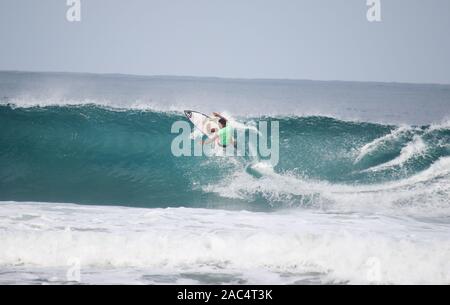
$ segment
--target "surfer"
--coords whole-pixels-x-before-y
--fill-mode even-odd
[[[207,144],[211,143],[215,141],[218,141],[219,146],[225,148],[230,144],[232,144],[236,148],[237,144],[233,136],[233,130],[229,123],[227,119],[218,113],[213,111],[213,115],[218,118],[219,118],[218,122],[219,128],[217,131],[215,127],[211,129],[211,133],[212,133],[216,134],[214,136],[207,140],[202,141],[202,144]]]

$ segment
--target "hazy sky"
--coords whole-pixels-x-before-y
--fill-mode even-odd
[[[66,20],[67,0],[0,0],[0,70],[61,71],[155,75],[181,75],[247,78],[281,78],[304,79],[450,83],[450,0],[381,0],[382,22],[370,24],[366,18],[367,7],[366,0],[81,0],[82,21],[71,23]]]

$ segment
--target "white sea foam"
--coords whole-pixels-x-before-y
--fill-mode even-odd
[[[257,195],[261,195],[271,202],[288,202],[294,205],[318,205],[323,208],[345,211],[362,211],[385,212],[391,214],[432,215],[450,215],[450,157],[442,157],[425,170],[413,176],[404,179],[377,184],[363,185],[332,184],[324,181],[316,181],[288,173],[280,174],[266,168],[261,179],[251,178],[247,173],[238,170],[231,176],[217,184],[211,184],[203,187],[203,191],[216,193],[224,197],[244,199],[248,200]]]
[[[373,141],[363,146],[359,151],[359,153],[354,162],[355,164],[359,162],[366,156],[370,154],[376,150],[381,146],[387,142],[397,139],[398,137],[406,132],[411,130],[411,127],[407,126],[402,126],[396,129],[395,129],[388,134],[376,139]]]
[[[402,149],[399,156],[392,160],[387,162],[370,168],[365,171],[378,171],[394,167],[395,166],[401,166],[405,164],[409,160],[415,157],[422,155],[426,153],[427,146],[420,135],[415,135],[412,141],[410,142],[404,147]]]
[[[86,281],[109,282],[100,276],[104,269],[132,277],[124,278],[125,282],[142,282],[144,274],[151,274],[149,281],[157,277],[166,276],[166,283],[187,282],[183,274],[192,273],[202,276],[227,274],[238,282],[253,283],[291,283],[302,279],[308,272],[318,273],[318,282],[385,283],[432,283],[449,284],[450,254],[449,224],[422,223],[405,217],[367,216],[356,214],[329,214],[298,210],[282,211],[274,213],[260,213],[180,208],[176,209],[144,209],[113,207],[94,207],[63,204],[2,202],[0,212],[0,269],[9,270],[20,267],[22,272],[43,272],[52,268],[67,268],[70,259],[78,259],[81,265],[81,273],[87,274]],[[23,275],[16,280],[23,280]]]
[[[448,118],[443,120],[441,121],[443,122],[431,124],[428,130],[430,132],[438,130],[446,130],[450,129],[450,118]]]
[[[0,101],[0,104],[4,105],[7,104],[13,107],[18,108],[46,107],[53,106],[78,106],[95,105],[117,111],[130,110],[136,110],[160,112],[170,112],[183,113],[183,109],[189,109],[189,107],[184,107],[181,105],[166,105],[163,103],[158,103],[149,101],[137,100],[127,102],[105,99],[77,99],[55,98],[23,97]]]

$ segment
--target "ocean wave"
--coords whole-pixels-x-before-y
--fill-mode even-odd
[[[147,101],[137,100],[130,102],[124,103],[121,101],[117,101],[106,99],[88,99],[90,98],[83,99],[51,98],[38,98],[30,96],[30,97],[24,96],[26,97],[14,98],[6,98],[0,99],[0,105],[10,107],[16,109],[39,108],[52,107],[68,108],[69,107],[84,107],[88,106],[92,107],[101,108],[112,111],[147,111],[156,112],[175,113],[182,114],[184,109],[188,109],[178,106],[180,105],[175,106],[165,105],[162,103],[154,103]]]
[[[392,167],[397,166],[401,166],[405,164],[405,162],[409,161],[411,158],[420,156],[426,153],[427,146],[423,140],[421,136],[415,135],[411,142],[407,143],[407,145],[401,149],[400,155],[394,159],[383,164],[378,165],[370,168],[365,171],[377,171],[386,169]]]
[[[280,162],[274,167],[266,166],[264,158],[218,157],[176,157],[170,152],[171,143],[176,135],[170,132],[172,124],[178,120],[186,120],[182,113],[146,110],[113,109],[87,104],[75,106],[15,107],[6,105],[0,106],[0,118],[2,125],[0,132],[0,200],[25,201],[29,200],[152,207],[184,206],[191,207],[220,207],[265,210],[281,207],[336,207],[341,205],[353,208],[369,206],[376,210],[380,207],[379,200],[389,207],[429,207],[426,213],[442,213],[447,210],[449,200],[447,164],[450,136],[445,124],[419,127],[409,126],[400,127],[362,122],[349,122],[327,117],[232,117],[231,124],[255,131],[259,120],[278,121],[280,125]],[[444,170],[441,176],[437,175],[438,170]]]
[[[204,192],[213,192],[225,197],[253,201],[257,198],[262,197],[274,207],[303,207],[329,211],[382,213],[394,215],[413,215],[418,216],[423,215],[436,217],[450,215],[449,197],[450,191],[450,157],[445,157],[440,159],[427,169],[413,176],[396,181],[390,181],[378,184],[362,185],[336,184],[324,181],[319,181],[291,174],[281,174],[265,169],[263,178],[257,179],[249,179],[244,173],[238,173],[221,182],[204,186]]]
[[[359,153],[354,162],[354,163],[358,163],[359,162],[365,157],[373,152],[378,149],[387,142],[393,141],[398,139],[400,135],[401,135],[407,132],[411,131],[411,127],[407,126],[402,126],[398,128],[391,131],[390,133],[378,138],[371,142],[364,145],[359,151]]]

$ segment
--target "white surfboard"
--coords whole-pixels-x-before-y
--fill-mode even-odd
[[[218,122],[218,118],[213,118],[200,112],[188,110],[185,110],[184,112],[186,116],[199,131],[210,138],[214,137],[214,132],[211,132],[214,128],[217,132],[219,128]]]

